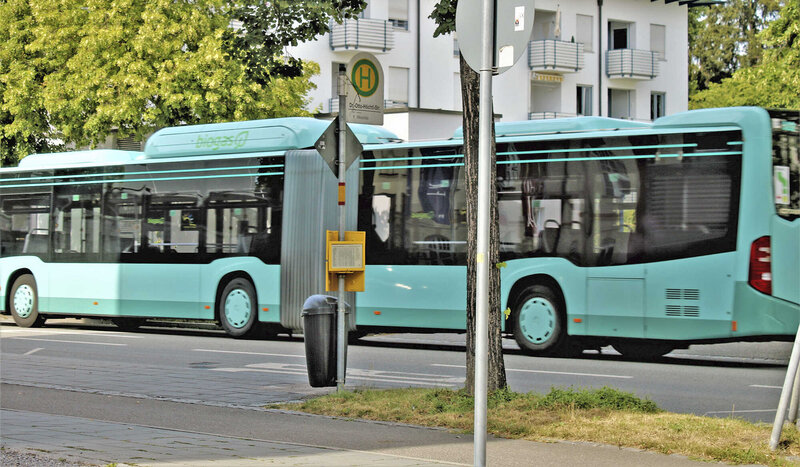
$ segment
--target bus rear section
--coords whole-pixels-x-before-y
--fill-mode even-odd
[[[747,282],[748,294],[738,290],[737,298],[745,302],[737,304],[737,308],[742,309],[742,305],[749,306],[750,302],[767,312],[758,314],[762,326],[779,326],[785,328],[781,334],[793,335],[800,320],[800,131],[800,111],[776,111],[769,111],[772,130],[772,145],[771,170],[775,214],[771,216],[769,234],[757,238],[751,243]]]

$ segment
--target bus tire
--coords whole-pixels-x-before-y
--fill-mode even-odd
[[[566,341],[564,319],[565,311],[558,297],[549,287],[537,284],[529,286],[522,290],[517,299],[512,313],[514,329],[514,338],[522,350],[531,355],[553,355],[558,353]]]
[[[9,296],[9,308],[16,324],[21,327],[38,327],[44,324],[46,318],[38,312],[38,291],[34,276],[30,274],[23,274],[15,280],[11,288]]]
[[[249,280],[242,277],[235,277],[226,284],[219,297],[217,305],[220,323],[227,334],[234,338],[245,337],[257,328],[257,299],[254,287]]]

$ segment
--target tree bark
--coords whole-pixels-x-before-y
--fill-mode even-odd
[[[468,235],[467,244],[467,319],[466,342],[466,375],[465,388],[470,394],[474,394],[475,370],[476,317],[476,277],[478,181],[479,115],[479,74],[470,68],[461,55],[460,60],[460,69],[463,115],[463,132]],[[502,350],[501,324],[505,316],[501,309],[500,288],[500,269],[496,267],[499,260],[499,246],[497,196],[495,187],[496,173],[496,158],[493,125],[492,130],[492,141],[490,185],[490,229],[488,257],[490,266],[488,299],[489,301],[488,392],[507,387],[506,375]]]

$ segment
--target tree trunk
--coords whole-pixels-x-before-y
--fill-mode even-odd
[[[463,109],[463,128],[465,175],[465,186],[467,202],[468,235],[467,246],[467,319],[466,342],[466,374],[465,389],[472,395],[474,391],[475,372],[476,314],[476,276],[478,183],[479,85],[479,74],[470,68],[462,56],[460,57],[461,86]],[[490,192],[490,229],[488,258],[490,266],[488,299],[489,301],[488,392],[507,387],[506,375],[502,350],[501,324],[505,316],[500,307],[500,270],[496,266],[499,260],[499,247],[497,197],[495,186],[496,174],[495,155],[495,146],[493,141],[491,157]],[[492,128],[492,139],[494,142],[494,128]]]

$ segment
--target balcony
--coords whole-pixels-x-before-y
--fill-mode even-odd
[[[529,65],[532,71],[552,71],[564,73],[576,72],[584,68],[583,43],[568,42],[557,40],[536,40],[530,42],[529,55]]]
[[[333,51],[360,50],[371,52],[389,52],[394,46],[394,28],[389,21],[374,19],[347,19],[341,24],[335,23],[331,24],[330,41],[330,46]]]
[[[646,80],[655,78],[659,72],[659,54],[655,52],[647,50],[625,49],[618,49],[606,51],[606,73],[609,78],[620,78]]]
[[[550,119],[563,118],[576,117],[576,114],[572,113],[556,112],[531,112],[527,115],[529,120],[535,120]]]

